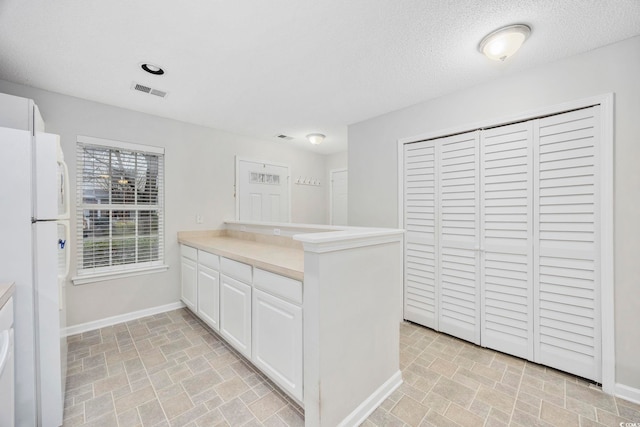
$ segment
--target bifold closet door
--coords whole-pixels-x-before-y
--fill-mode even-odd
[[[479,182],[478,178],[479,150],[479,131],[437,139],[437,174],[438,190],[437,206],[439,210],[438,227],[438,260],[439,306],[438,330],[480,345],[480,316],[479,243]]]
[[[436,250],[437,246],[436,231],[436,192],[437,188],[436,177],[436,147],[433,140],[404,145],[404,224],[406,231],[405,240],[404,318],[412,321],[438,330],[437,316],[438,308],[436,285],[437,275]]]
[[[481,132],[481,161],[480,165],[481,195],[481,278],[482,282],[481,313],[481,345],[533,361],[533,243],[532,239],[533,143],[533,121],[489,129]]]
[[[535,293],[535,350],[537,362],[599,382],[601,381],[601,352],[599,245],[600,236],[599,215],[599,191],[600,107],[597,106],[544,118],[539,120],[539,143],[535,145],[534,213]]]

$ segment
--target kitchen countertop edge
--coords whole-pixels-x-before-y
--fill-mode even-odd
[[[8,284],[4,283],[0,285],[0,309],[2,309],[8,301],[13,295],[15,291],[15,286],[12,282]]]
[[[275,251],[282,253],[300,257],[303,266],[304,252],[303,250],[250,241],[224,236],[205,236],[201,237],[191,236],[178,236],[179,243],[217,255],[240,262],[277,274],[291,278],[296,280],[303,281],[304,277],[303,267],[299,269],[283,265],[275,260],[266,260],[260,256],[252,256],[251,249],[266,249],[270,255]],[[247,250],[245,254],[239,253],[232,250],[228,247],[225,248],[225,243],[237,243],[242,245]]]

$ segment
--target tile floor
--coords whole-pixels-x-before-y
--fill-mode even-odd
[[[64,426],[144,427],[151,426],[304,426],[304,412],[292,401],[184,308],[70,337]],[[406,426],[590,426],[619,426],[621,422],[640,422],[640,406],[604,394],[593,385],[563,373],[473,345],[410,323],[402,323],[401,328],[400,357],[404,383],[363,423],[363,427]]]

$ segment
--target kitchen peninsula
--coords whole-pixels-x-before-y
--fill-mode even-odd
[[[399,325],[402,315],[402,230],[229,221],[223,230],[178,233],[182,259],[182,300],[191,310],[304,408],[306,426],[350,426],[359,424],[402,383],[399,365]]]

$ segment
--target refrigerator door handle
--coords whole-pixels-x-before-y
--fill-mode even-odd
[[[60,216],[60,219],[70,219],[70,212],[69,189],[69,173],[67,163],[63,160],[58,160],[58,163],[61,165],[63,173],[62,174],[62,180],[61,197],[63,208],[63,212]]]
[[[70,269],[70,259],[71,255],[70,250],[70,233],[71,235],[70,226],[70,222],[67,220],[59,220],[58,223],[64,227],[64,240],[58,238],[58,243],[59,249],[64,250],[65,256],[64,270],[58,272],[58,278],[62,280],[66,280],[69,275]]]

